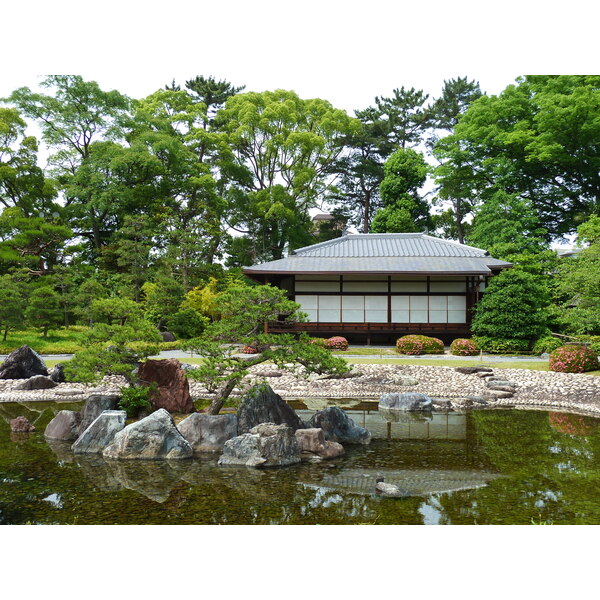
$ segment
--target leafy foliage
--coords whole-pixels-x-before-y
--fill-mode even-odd
[[[396,350],[401,354],[413,355],[426,354],[444,354],[444,345],[442,341],[437,338],[430,337],[422,335],[408,335],[400,338],[396,341]]]
[[[549,298],[545,287],[536,276],[529,273],[513,269],[509,269],[492,278],[475,310],[475,314],[472,324],[472,330],[484,350],[488,350],[486,343],[482,338],[530,340],[539,336],[546,331],[548,318],[547,309]]]
[[[124,387],[120,389],[121,397],[118,405],[120,410],[124,410],[127,414],[127,418],[135,418],[139,415],[140,411],[152,411],[152,405],[149,399],[157,386],[154,382],[151,386],[144,386]]]

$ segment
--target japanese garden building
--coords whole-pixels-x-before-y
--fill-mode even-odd
[[[299,303],[308,317],[308,322],[295,324],[293,331],[306,331],[312,335],[323,336],[340,335],[368,341],[392,340],[412,332],[439,337],[446,341],[459,337],[469,337],[473,305],[477,303],[487,280],[512,264],[490,257],[484,250],[420,233],[399,234],[352,234],[296,250],[285,258],[245,268],[244,273],[255,281],[271,284],[287,291],[288,297]],[[282,324],[271,323],[271,331],[291,331]]]

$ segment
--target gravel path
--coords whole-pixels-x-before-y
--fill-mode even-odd
[[[376,402],[383,393],[394,392],[422,392],[436,399],[449,400],[453,409],[460,409],[473,406],[473,398],[481,398],[489,391],[484,380],[477,375],[460,373],[451,367],[400,365],[361,365],[354,366],[355,377],[340,379],[330,379],[313,376],[305,378],[262,365],[251,368],[250,374],[234,392],[239,395],[255,383],[266,381],[278,394],[287,399],[329,398],[348,399],[358,399]],[[559,409],[600,415],[600,377],[582,374],[569,374],[518,369],[497,369],[493,374],[516,384],[516,391],[513,397],[487,399],[485,405],[491,407],[534,407]],[[0,402],[21,401],[46,401],[71,402],[85,399],[92,393],[116,391],[124,382],[117,377],[108,377],[98,386],[88,386],[81,384],[62,384],[50,390],[22,391],[13,389],[21,380],[0,380]],[[206,398],[210,396],[200,383],[189,381],[193,398]]]

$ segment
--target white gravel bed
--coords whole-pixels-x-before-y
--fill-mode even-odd
[[[319,398],[357,399],[377,401],[382,394],[390,392],[421,392],[434,398],[450,400],[454,408],[469,407],[469,397],[481,397],[487,390],[485,380],[475,375],[457,373],[453,367],[405,365],[355,365],[354,369],[360,376],[340,379],[328,379],[312,375],[306,379],[263,364],[251,368],[250,373],[234,391],[233,395],[243,394],[254,383],[267,382],[277,394],[286,399]],[[552,408],[600,414],[600,377],[582,374],[570,374],[519,369],[494,369],[494,375],[516,383],[516,393],[510,398],[489,400],[487,406],[503,406]],[[0,380],[0,402],[29,401],[74,401],[85,400],[90,394],[99,393],[118,392],[118,388],[125,385],[125,380],[119,377],[107,377],[97,386],[72,383],[61,384],[50,390],[27,391],[15,390],[15,386],[23,380]],[[190,380],[190,389],[193,399],[212,397],[200,383]],[[417,385],[402,385],[411,379],[417,380]]]

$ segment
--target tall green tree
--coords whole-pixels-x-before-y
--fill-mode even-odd
[[[9,330],[13,330],[23,326],[24,322],[26,302],[23,291],[23,287],[18,284],[9,274],[0,276],[0,328],[3,332],[3,341],[6,341]]]
[[[428,227],[430,223],[429,207],[425,199],[419,194],[419,190],[425,183],[428,171],[428,166],[422,154],[410,149],[399,149],[389,157],[384,166],[385,175],[380,187],[380,193],[384,207],[375,214],[371,227],[371,233],[388,233],[419,232]]]
[[[554,236],[561,236],[575,231],[577,226],[591,216],[600,212],[600,156],[597,141],[600,131],[600,76],[570,76],[529,76],[518,79],[516,85],[509,85],[499,96],[484,96],[474,101],[460,118],[452,135],[440,140],[436,149],[441,158],[470,168],[473,172],[470,182],[475,189],[474,197],[477,202],[484,191],[491,188],[516,194],[529,200],[539,216],[541,226]]]
[[[224,108],[217,117],[217,123],[226,131],[230,152],[225,148],[226,172],[230,182],[228,197],[234,208],[229,224],[245,235],[251,237],[255,258],[261,260],[281,258],[286,245],[293,249],[310,241],[310,228],[309,209],[315,206],[328,188],[330,167],[341,154],[345,137],[360,125],[343,111],[333,108],[328,102],[319,99],[303,100],[291,91],[277,90],[273,92],[239,94],[228,99]]]
[[[52,287],[46,285],[42,285],[31,292],[27,306],[25,310],[25,317],[31,326],[41,329],[45,339],[50,328],[62,326],[63,314],[60,304],[60,297]]]

